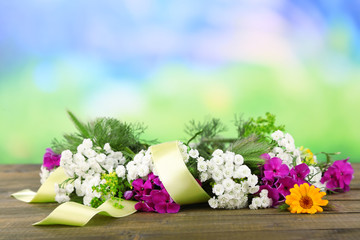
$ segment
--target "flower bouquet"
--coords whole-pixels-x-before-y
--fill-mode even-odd
[[[296,147],[293,137],[285,131],[284,125],[275,125],[275,116],[269,113],[264,117],[252,118],[245,120],[240,117],[235,120],[236,138],[224,138],[220,135],[227,127],[218,119],[211,119],[204,122],[191,121],[186,126],[186,133],[191,137],[185,142],[176,141],[159,144],[155,141],[147,141],[140,138],[146,128],[141,124],[128,124],[112,118],[99,118],[92,122],[84,123],[78,120],[72,113],[68,112],[77,129],[76,133],[64,135],[64,140],[54,140],[51,148],[46,149],[40,175],[42,185],[36,193],[29,190],[24,190],[12,195],[17,199],[28,202],[55,202],[63,203],[46,218],[35,225],[61,224],[79,226],[83,226],[97,213],[118,217],[123,217],[138,211],[164,213],[177,213],[183,204],[206,203],[212,208],[234,209],[247,208],[254,209],[275,207],[295,213],[311,213],[322,212],[328,201],[322,198],[328,193],[343,192],[349,191],[349,187],[354,171],[347,159],[334,161],[331,159],[339,153],[323,153],[327,160],[319,163],[315,154],[305,147]]]

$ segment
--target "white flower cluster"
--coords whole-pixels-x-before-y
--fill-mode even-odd
[[[204,182],[210,179],[214,181],[214,184],[212,190],[215,196],[208,201],[210,207],[215,208],[237,209],[247,207],[248,203],[248,194],[254,194],[259,190],[258,181],[258,177],[252,174],[248,166],[244,165],[244,158],[240,155],[228,151],[224,153],[222,150],[218,149],[214,151],[210,160],[205,160],[201,157],[198,157],[197,167],[200,174],[200,181]]]
[[[295,147],[295,145],[293,137],[288,133],[284,134],[282,131],[278,130],[271,134],[272,139],[278,143],[278,147],[275,147],[271,153],[268,154],[272,157],[276,157],[280,158],[283,162],[285,164],[290,168],[294,166],[294,161],[296,165],[301,164],[301,151]]]
[[[55,189],[56,195],[55,200],[60,203],[65,202],[70,200],[69,196],[74,190],[77,196],[83,197],[83,204],[89,206],[91,201],[95,197],[99,197],[102,195],[98,192],[93,190],[92,187],[101,184],[101,173],[110,173],[116,170],[117,177],[124,177],[126,173],[124,165],[126,160],[122,153],[112,151],[109,144],[105,144],[104,149],[106,154],[102,153],[97,153],[93,148],[93,142],[89,139],[84,139],[83,143],[77,147],[77,153],[73,154],[70,150],[63,151],[61,155],[60,165],[65,171],[65,172],[70,178],[65,184],[60,186],[56,184]]]
[[[135,156],[132,162],[131,160],[126,166],[126,169],[128,173],[127,175],[127,179],[129,182],[138,178],[143,178],[147,177],[148,174],[154,171],[154,168],[150,149],[146,150],[148,151],[142,150],[137,154]]]
[[[322,172],[320,168],[318,167],[313,166],[309,166],[310,172],[308,175],[305,180],[309,182],[311,184],[318,188],[322,191],[325,191],[326,189],[326,183],[321,183],[320,181],[322,177]]]
[[[55,170],[55,169],[50,170],[50,171],[45,167],[42,165],[40,169],[41,170],[40,175],[40,181],[42,185],[47,179]]]
[[[252,199],[252,203],[249,206],[249,208],[253,210],[261,208],[267,208],[272,206],[272,199],[268,197],[268,190],[266,189],[262,189],[260,193],[260,197],[256,197]]]

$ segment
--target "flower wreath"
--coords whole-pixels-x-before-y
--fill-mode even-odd
[[[237,138],[222,138],[219,134],[226,129],[219,119],[211,119],[204,122],[191,121],[186,127],[186,132],[192,137],[185,143],[178,141],[158,144],[154,141],[145,141],[140,138],[145,129],[142,124],[128,124],[112,118],[99,118],[92,122],[82,123],[72,113],[68,112],[77,129],[76,133],[64,135],[64,140],[53,139],[52,148],[46,149],[40,174],[42,186],[36,193],[28,189],[12,194],[15,198],[27,202],[55,202],[63,203],[46,218],[35,225],[61,224],[79,226],[83,226],[97,213],[118,217],[126,216],[137,211],[167,213],[178,213],[181,205],[207,202],[211,208],[237,209],[246,208],[254,209],[276,207],[289,210],[293,213],[311,213],[322,212],[328,201],[321,198],[328,192],[348,192],[354,171],[348,159],[333,161],[333,156],[339,153],[325,153],[326,161],[318,163],[316,155],[306,148],[296,146],[292,136],[285,132],[284,125],[275,125],[275,116],[269,113],[264,117],[252,118],[245,120],[240,117],[235,120]]]

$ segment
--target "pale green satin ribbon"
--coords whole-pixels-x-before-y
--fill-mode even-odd
[[[169,194],[175,202],[181,205],[199,203],[208,201],[210,197],[201,187],[188,170],[184,162],[177,142],[169,142],[150,147],[154,165],[161,180]],[[33,225],[51,225],[58,224],[76,226],[84,226],[92,217],[98,213],[104,215],[115,217],[124,217],[136,212],[135,207],[136,201],[123,200],[121,203],[125,208],[119,209],[114,207],[112,200],[108,200],[96,209],[73,202],[64,203],[59,206],[43,220]],[[12,196],[22,201],[33,203],[36,202],[54,202],[56,194],[54,188],[55,183],[61,183],[68,178],[63,169],[59,166],[49,177],[36,193],[28,189],[12,194]]]
[[[55,191],[55,187],[54,187],[56,183],[59,184],[69,178],[65,173],[63,168],[59,167],[49,176],[36,193],[28,189],[23,190],[18,192],[11,195],[12,196],[21,201],[27,202],[30,203],[51,202],[55,202],[55,198],[56,194]]]
[[[152,155],[154,165],[158,175],[168,193],[175,202],[181,205],[199,203],[206,202],[211,198],[201,187],[191,174],[187,168],[184,162],[182,155],[178,146],[178,142],[169,142],[149,147],[150,148]]]
[[[39,222],[32,224],[35,225],[55,225],[57,224],[75,226],[84,226],[93,216],[97,214],[119,218],[120,217],[124,217],[132,214],[136,212],[135,205],[138,202],[134,201],[122,200],[120,204],[124,207],[121,209],[114,207],[114,203],[112,200],[108,200],[105,202],[96,209],[91,207],[86,206],[78,203],[72,202],[67,202],[62,204],[55,209],[46,218]]]

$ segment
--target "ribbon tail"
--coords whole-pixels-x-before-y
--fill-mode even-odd
[[[37,226],[42,225],[59,225],[80,226],[84,226],[97,214],[119,218],[120,217],[124,217],[132,214],[136,212],[135,205],[138,202],[125,200],[121,201],[122,209],[114,207],[114,200],[108,200],[105,202],[96,209],[88,206],[73,202],[67,202],[62,204],[55,209],[46,218],[39,222],[32,224]]]
[[[55,202],[55,197],[56,195],[55,190],[55,186],[54,188],[55,183],[61,183],[64,181],[69,178],[65,173],[63,168],[60,167],[55,170],[43,184],[36,193],[28,189],[23,190],[15,193],[11,195],[13,197],[21,201],[30,203],[49,202]]]

